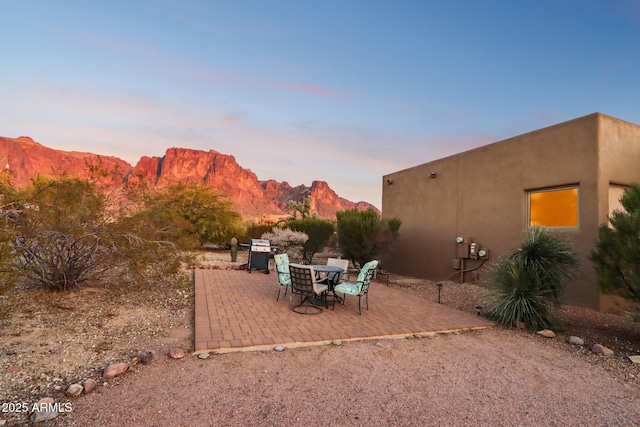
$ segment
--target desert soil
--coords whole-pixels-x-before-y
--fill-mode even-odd
[[[640,365],[631,363],[628,356],[640,355],[640,310],[637,306],[607,314],[565,305],[554,311],[563,326],[554,339],[540,337],[531,331],[492,329],[408,339],[374,340],[272,351],[228,353],[203,359],[189,353],[193,350],[193,288],[163,286],[129,289],[112,286],[104,288],[85,288],[60,295],[30,289],[15,289],[0,298],[0,425],[29,426],[27,407],[46,395],[73,409],[39,425],[48,426],[250,426],[303,424],[317,426],[369,425],[380,426],[469,425],[576,426],[580,425],[625,426],[640,425]],[[441,295],[443,303],[473,313],[485,303],[485,290],[475,284],[446,282]],[[438,293],[434,282],[391,274],[389,285],[435,302]],[[64,395],[68,385],[93,378],[99,384],[93,393],[74,398]],[[198,257],[198,267],[229,267],[228,253],[205,253]],[[117,378],[106,380],[101,375],[107,364],[129,362],[132,370]],[[137,361],[140,350],[156,350],[157,356],[148,366]],[[614,356],[598,356],[589,350],[597,342],[614,350]],[[187,357],[172,360],[167,353],[176,346],[187,350]],[[571,334],[583,338],[585,346],[574,346],[565,342]],[[246,261],[246,253],[240,253],[239,264]]]

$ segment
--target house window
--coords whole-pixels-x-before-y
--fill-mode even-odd
[[[578,187],[565,187],[560,188],[530,191],[528,193],[528,226],[565,227],[578,227]]]

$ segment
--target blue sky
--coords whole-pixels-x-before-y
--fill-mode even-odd
[[[29,136],[48,147],[117,156],[135,165],[141,156],[161,156],[172,146],[233,154],[240,165],[255,172],[260,180],[272,179],[309,186],[313,180],[325,180],[341,196],[354,201],[364,200],[380,207],[383,175],[597,111],[640,124],[640,1],[634,0],[367,0],[316,1],[102,0],[0,0],[0,136]]]

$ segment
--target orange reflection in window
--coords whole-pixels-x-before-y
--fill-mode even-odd
[[[568,227],[578,227],[578,188],[566,189],[549,191],[533,192],[529,193],[529,226]]]

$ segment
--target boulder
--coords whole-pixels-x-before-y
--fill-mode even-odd
[[[580,338],[575,336],[570,336],[567,340],[567,342],[573,345],[582,346],[584,345],[584,341]]]
[[[144,364],[148,364],[155,359],[157,353],[153,350],[143,350],[139,352],[137,357],[140,362]]]
[[[548,329],[546,329],[535,332],[539,335],[548,338],[555,338],[556,336],[556,334],[552,331]]]
[[[592,348],[592,352],[605,356],[610,356],[614,355],[614,351],[600,344],[595,344]]]
[[[50,397],[46,397],[39,400],[36,404],[35,410],[31,414],[30,418],[33,423],[37,423],[54,419],[58,417],[59,413],[54,404],[54,399]]]
[[[113,378],[117,376],[121,375],[125,373],[129,370],[129,365],[126,363],[116,363],[118,364],[113,364],[106,367],[103,373],[103,377],[106,378]]]
[[[84,387],[80,384],[75,383],[73,384],[72,384],[67,388],[66,393],[67,395],[72,397],[76,397],[81,395],[84,389]]]
[[[94,391],[97,385],[96,381],[92,379],[86,379],[82,384],[84,391],[85,394],[89,394]]]
[[[169,356],[174,359],[180,359],[184,357],[185,356],[185,352],[183,349],[179,348],[172,348],[169,352]]]

